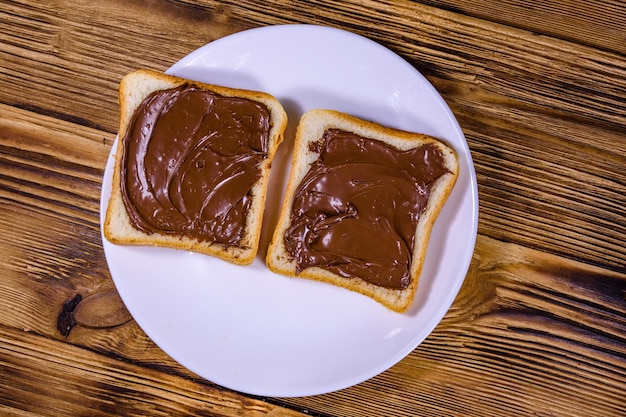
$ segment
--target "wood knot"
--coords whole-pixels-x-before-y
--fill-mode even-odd
[[[110,328],[124,324],[132,319],[131,315],[125,307],[116,290],[107,290],[89,296],[83,299],[82,294],[77,294],[72,298],[64,302],[57,320],[57,329],[64,337],[68,337],[73,327],[78,325],[89,328],[96,329]]]
[[[57,319],[57,330],[66,338],[76,323],[74,318],[73,313],[77,305],[81,302],[82,298],[82,294],[76,294],[73,298],[68,300],[63,303],[62,307]]]

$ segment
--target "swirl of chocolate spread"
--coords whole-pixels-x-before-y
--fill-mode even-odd
[[[180,87],[157,91],[148,96],[136,110],[124,137],[121,176],[121,187],[124,204],[134,227],[147,233],[178,234],[196,239],[230,246],[237,245],[243,237],[251,198],[251,190],[260,177],[260,165],[266,157],[270,127],[270,113],[264,105],[244,98],[225,97],[190,85],[181,85]]]
[[[433,144],[426,144],[411,150],[402,151],[382,142],[337,129],[329,129],[313,148],[320,154],[295,191],[291,215],[291,224],[285,233],[284,240],[287,250],[296,261],[298,273],[308,267],[317,266],[347,278],[358,277],[375,285],[396,289],[406,288],[410,281],[410,268],[418,219],[426,208],[432,183],[447,172],[442,154]]]

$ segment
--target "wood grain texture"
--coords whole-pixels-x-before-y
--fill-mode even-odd
[[[608,51],[626,54],[626,8],[623,2],[618,0],[609,1],[601,0],[570,0],[564,1],[552,0],[537,2],[521,2],[513,0],[482,0],[478,1],[440,0],[422,0],[421,3],[499,23],[566,40]]]
[[[83,0],[75,2],[55,1],[46,2],[8,1],[0,3],[0,36],[2,46],[0,52],[2,97],[0,101],[19,107],[42,112],[114,133],[118,128],[117,87],[123,75],[137,68],[146,67],[163,71],[186,54],[210,41],[248,27],[229,19],[226,14],[191,6],[179,6],[176,2],[143,0],[130,2],[119,0],[96,2]]]
[[[626,57],[582,45],[411,2],[324,2],[296,3],[239,1],[235,2],[152,2],[148,4],[119,2],[38,4],[26,1],[0,4],[0,17],[11,24],[0,25],[0,36],[6,40],[0,50],[0,59],[7,63],[0,81],[0,101],[114,133],[117,128],[117,83],[125,73],[139,66],[163,70],[189,52],[211,40],[242,29],[271,24],[298,23],[322,24],[343,28],[368,37],[392,49],[426,75],[450,105],[466,134],[478,174],[481,209],[480,233],[619,271],[626,268],[626,245],[622,245],[626,227],[626,100]],[[32,31],[33,24],[45,29]]]
[[[192,416],[231,417],[244,415],[258,417],[289,417],[304,416],[305,414],[233,393],[217,389],[203,381],[180,377],[111,358],[28,332],[21,332],[0,325],[0,372],[2,379],[0,386],[0,411],[1,415],[42,416],[132,416],[139,415],[162,416]]]

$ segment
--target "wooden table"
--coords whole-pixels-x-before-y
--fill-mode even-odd
[[[521,2],[506,0],[395,2],[360,1],[288,3],[273,1],[53,1],[12,0],[0,2],[0,414],[12,416],[155,415],[254,416],[626,416],[626,4],[614,0]],[[122,76],[139,67],[163,70],[193,50],[213,40],[248,28],[285,23],[313,23],[345,29],[379,42],[406,59],[436,87],[453,110],[467,138],[477,171],[480,204],[478,237],[471,266],[459,295],[441,323],[420,346],[390,370],[356,386],[324,395],[290,399],[252,397],[227,390],[193,374],[164,354],[134,322],[117,294],[104,257],[99,225],[99,198],[103,171],[118,125],[117,87]]]

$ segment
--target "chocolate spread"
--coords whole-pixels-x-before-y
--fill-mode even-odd
[[[378,286],[396,289],[406,288],[410,281],[410,267],[418,219],[426,208],[432,183],[447,172],[442,155],[435,146],[428,144],[411,150],[401,151],[380,141],[369,139],[342,130],[332,129],[327,131],[318,143],[313,145],[320,154],[295,191],[291,215],[291,224],[283,236],[286,248],[297,264],[297,274],[308,267],[317,266],[347,278],[359,277]]]
[[[230,246],[237,245],[243,237],[252,195],[251,190],[260,177],[260,164],[266,158],[270,126],[269,110],[263,105],[251,100],[221,96],[190,85],[183,85],[176,88],[154,92],[145,99],[135,112],[123,141],[121,180],[122,197],[132,223],[138,229],[147,233],[175,234]]]

